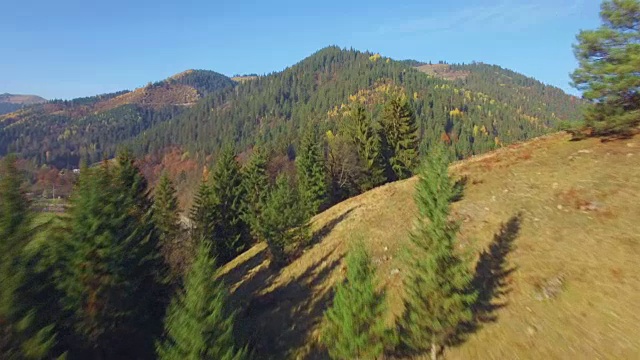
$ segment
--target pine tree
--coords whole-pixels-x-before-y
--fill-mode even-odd
[[[211,177],[211,195],[215,205],[213,215],[213,250],[219,262],[223,264],[231,260],[248,246],[250,238],[250,228],[244,219],[245,207],[245,190],[243,186],[243,178],[240,166],[235,159],[236,155],[232,148],[227,147],[222,152]]]
[[[300,192],[310,214],[314,215],[324,208],[327,204],[328,198],[328,182],[323,148],[323,144],[320,140],[315,127],[312,126],[305,131],[300,142],[300,147],[297,153],[296,159],[296,163]]]
[[[574,45],[574,52],[580,67],[572,74],[573,86],[583,92],[583,97],[590,103],[585,112],[585,125],[594,135],[627,134],[636,126],[640,124],[640,77],[637,70],[640,63],[640,53],[639,49],[640,35],[640,0],[614,0],[602,2],[600,16],[603,23],[599,29],[581,31],[577,37],[578,44]]]
[[[305,205],[302,201],[297,189],[291,186],[286,176],[280,175],[277,179],[274,187],[270,194],[259,225],[259,231],[260,235],[267,243],[272,256],[272,264],[277,267],[284,265],[287,260],[287,247],[294,244],[307,241],[308,235],[308,228],[307,224],[309,219],[308,215],[305,211]]]
[[[227,291],[223,282],[216,277],[216,268],[215,259],[211,257],[211,244],[207,241],[201,241],[197,247],[195,260],[186,276],[184,290],[175,296],[170,305],[165,322],[166,339],[157,345],[157,352],[160,360],[238,360],[248,358],[246,349],[237,348],[234,336],[234,314],[229,313],[227,301]]]
[[[258,150],[254,150],[254,152],[243,170],[244,187],[246,194],[246,200],[245,221],[250,227],[252,236],[255,242],[259,240],[259,224],[269,193],[269,179],[267,173],[267,162],[265,154]]]
[[[402,95],[391,98],[384,108],[381,120],[381,131],[382,145],[385,161],[388,165],[387,176],[389,180],[394,180],[408,178],[417,165],[418,147],[419,143],[417,127],[415,117],[407,98],[403,93]]]
[[[410,234],[413,245],[409,274],[405,283],[406,292],[405,309],[401,323],[400,335],[405,345],[413,351],[422,351],[431,350],[431,358],[435,359],[439,350],[455,335],[460,325],[472,319],[471,307],[477,296],[471,289],[472,276],[467,263],[456,253],[455,246],[459,225],[450,220],[450,202],[455,196],[454,185],[448,175],[448,159],[442,147],[437,147],[428,158],[426,165],[421,171],[416,189],[415,199],[419,212],[415,230]]]
[[[360,185],[362,192],[369,190],[384,183],[385,180],[380,138],[378,133],[368,117],[365,109],[361,104],[357,103],[350,111],[350,118],[351,128],[349,131],[365,169]]]
[[[386,298],[384,294],[376,290],[375,269],[363,244],[359,242],[351,249],[346,258],[347,268],[346,280],[337,286],[332,306],[325,313],[326,325],[323,330],[322,339],[332,359],[374,359],[380,357],[392,339],[390,330],[386,327],[384,319],[386,308]]]
[[[171,268],[171,281],[175,282],[181,277],[185,270],[189,260],[190,248],[190,243],[181,233],[181,228],[179,214],[178,201],[176,195],[176,189],[166,173],[164,173],[160,178],[154,192],[153,215],[154,222],[158,230],[160,243],[165,260]]]
[[[73,357],[119,357],[129,358],[148,357],[154,350],[153,341],[161,330],[161,321],[168,302],[168,291],[165,283],[167,272],[159,248],[157,231],[152,220],[151,202],[147,195],[147,183],[128,153],[123,153],[118,156],[115,167],[106,162],[98,168],[82,170],[78,187],[72,200],[68,226],[69,232],[64,236],[60,288],[64,293],[62,302],[71,315],[68,321],[76,336],[69,354]]]
[[[202,239],[208,239],[213,240],[215,204],[212,195],[211,187],[208,180],[208,177],[203,176],[199,187],[194,197],[193,204],[190,210],[190,219],[192,224],[191,235],[191,241],[196,242]]]
[[[32,238],[33,216],[30,209],[30,203],[22,189],[22,177],[17,169],[15,156],[9,155],[3,161],[0,177],[0,283],[0,326],[3,330],[3,341],[0,341],[0,356],[4,359],[37,359],[53,357],[53,350],[57,343],[54,322],[59,313],[56,305],[58,299],[53,282],[52,270],[46,262],[44,245],[28,253],[24,250]]]

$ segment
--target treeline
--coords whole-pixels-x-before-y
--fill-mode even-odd
[[[57,99],[53,99],[48,102],[54,104],[60,104],[71,107],[76,106],[81,106],[92,105],[102,101],[108,100],[130,92],[129,90],[116,91],[118,92],[102,94],[91,96],[71,99],[69,100]]]
[[[154,83],[154,86],[162,86],[167,83],[172,84],[180,84],[189,86],[194,88],[203,96],[218,90],[232,88],[235,86],[235,82],[229,78],[219,73],[208,70],[188,70],[184,72],[157,83]]]

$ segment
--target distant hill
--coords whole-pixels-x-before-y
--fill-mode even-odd
[[[46,102],[46,99],[39,96],[33,95],[24,95],[4,93],[5,94],[0,94],[0,115],[12,112],[29,105],[37,104]]]
[[[119,144],[160,123],[170,119],[184,111],[186,107],[193,105],[209,93],[234,87],[236,83],[227,77],[216,72],[203,70],[188,70],[164,80],[130,91],[126,90],[118,92],[68,100],[54,100],[24,108],[18,108],[13,112],[0,116],[0,156],[10,152],[17,152],[22,156],[34,160],[39,164],[50,164],[60,168],[77,167],[81,158],[85,158],[90,162],[100,161],[101,158],[113,156]]]
[[[517,144],[454,164],[451,169],[454,178],[467,176],[463,199],[453,204],[452,217],[461,224],[460,251],[472,256],[471,270],[491,268],[492,278],[479,270],[476,274],[482,296],[492,304],[484,322],[460,345],[446,349],[446,359],[581,359],[592,358],[631,359],[640,354],[640,312],[636,311],[640,285],[637,264],[640,248],[639,200],[640,186],[640,136],[622,141],[601,142],[598,138],[577,142],[565,134],[555,134],[528,142]],[[333,206],[313,219],[313,244],[289,265],[276,272],[269,266],[268,251],[262,242],[222,268],[223,278],[231,285],[233,302],[242,305],[238,324],[250,324],[246,331],[256,352],[265,358],[328,359],[318,341],[322,315],[331,303],[334,285],[345,276],[344,255],[352,241],[362,240],[370,253],[381,285],[388,293],[390,319],[402,313],[403,280],[408,275],[402,249],[410,244],[409,235],[416,211],[414,200],[416,177],[407,180],[388,184]],[[484,250],[483,262],[478,256]]]

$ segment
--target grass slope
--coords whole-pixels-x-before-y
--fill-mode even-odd
[[[640,302],[640,278],[637,265],[640,255],[640,136],[627,140],[603,143],[595,139],[571,143],[563,133],[508,147],[455,164],[451,167],[455,176],[468,176],[464,199],[454,204],[454,214],[462,223],[462,250],[477,254],[493,245],[489,260],[510,269],[499,279],[494,279],[497,288],[483,290],[486,296],[505,293],[492,299],[493,310],[486,314],[495,321],[487,321],[460,346],[446,350],[448,359],[624,358],[635,358],[640,352],[640,314],[636,305]],[[391,307],[390,318],[401,313],[402,280],[406,270],[401,259],[415,211],[413,198],[414,178],[384,186],[338,204],[313,219],[315,244],[279,273],[269,270],[265,246],[261,243],[240,256],[222,269],[223,276],[232,284],[233,298],[244,309],[239,318],[248,326],[248,333],[260,357],[321,359],[327,356],[316,344],[321,315],[332,299],[331,286],[344,275],[343,256],[354,236],[363,237],[378,267],[378,275],[389,292]]]

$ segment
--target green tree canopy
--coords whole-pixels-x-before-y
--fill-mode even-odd
[[[236,154],[232,148],[227,146],[222,152],[211,175],[211,195],[214,206],[213,217],[213,247],[218,261],[222,264],[231,260],[248,246],[250,239],[250,229],[244,218],[245,208],[245,190],[243,182],[243,175],[239,164],[236,159]]]
[[[184,290],[176,295],[170,305],[165,322],[166,339],[157,345],[157,352],[160,360],[238,360],[247,358],[247,350],[236,347],[234,335],[234,315],[230,313],[227,304],[227,291],[223,282],[216,278],[216,268],[215,260],[211,255],[211,244],[207,241],[201,241],[197,247],[195,260],[186,276]]]
[[[347,267],[347,273],[345,281],[339,284],[332,305],[325,313],[326,324],[322,334],[322,340],[333,359],[375,359],[381,356],[386,346],[390,345],[391,333],[385,324],[386,298],[383,292],[379,292],[376,288],[375,268],[362,242],[357,242],[349,252],[346,259]]]
[[[292,186],[289,181],[284,175],[280,175],[277,179],[273,189],[270,194],[265,208],[262,215],[262,220],[259,225],[259,232],[262,238],[267,242],[272,258],[272,264],[277,267],[284,265],[287,260],[287,247],[306,240],[308,236],[308,216],[305,205],[302,200],[297,188]]]
[[[324,152],[324,144],[318,135],[315,125],[311,124],[306,130],[302,136],[296,158],[298,181],[302,198],[306,205],[311,215],[315,215],[318,211],[323,209],[328,200],[328,180],[325,163]]]
[[[403,179],[412,175],[412,171],[416,168],[417,164],[419,140],[415,116],[408,99],[405,94],[401,94],[390,99],[385,105],[380,123],[382,130],[381,135],[383,142],[383,153],[386,161],[389,167],[387,176],[389,180]]]
[[[460,227],[449,218],[450,212],[450,203],[457,193],[448,175],[448,158],[443,148],[438,145],[429,156],[426,164],[420,172],[416,190],[415,199],[419,212],[415,229],[411,234],[412,247],[409,274],[405,281],[406,296],[405,301],[405,310],[400,325],[400,336],[404,344],[410,349],[417,352],[431,350],[431,358],[435,360],[439,349],[447,344],[462,324],[472,319],[471,307],[477,295],[471,289],[472,276],[467,263],[456,252],[456,237]]]
[[[166,284],[167,269],[160,253],[157,231],[152,219],[151,202],[147,196],[147,183],[128,153],[122,153],[118,158],[115,166],[106,162],[99,167],[81,170],[80,182],[72,200],[68,221],[68,233],[61,235],[64,248],[60,261],[62,269],[59,285],[64,294],[62,302],[70,315],[68,325],[74,336],[70,351],[71,357],[108,357],[135,358],[148,356],[154,352],[153,340],[161,330],[161,319],[164,315],[169,296]]]
[[[574,51],[580,67],[572,74],[573,86],[583,91],[583,97],[590,102],[585,112],[585,126],[597,135],[626,134],[640,122],[640,0],[613,0],[602,2],[600,16],[603,24],[597,29],[581,31],[577,37],[578,42],[574,47]]]
[[[172,282],[178,281],[184,272],[189,260],[192,247],[188,237],[182,235],[180,222],[178,202],[176,194],[176,189],[166,173],[164,173],[161,177],[154,191],[153,214],[153,220],[158,230],[161,249],[164,257],[171,269],[170,277]]]

